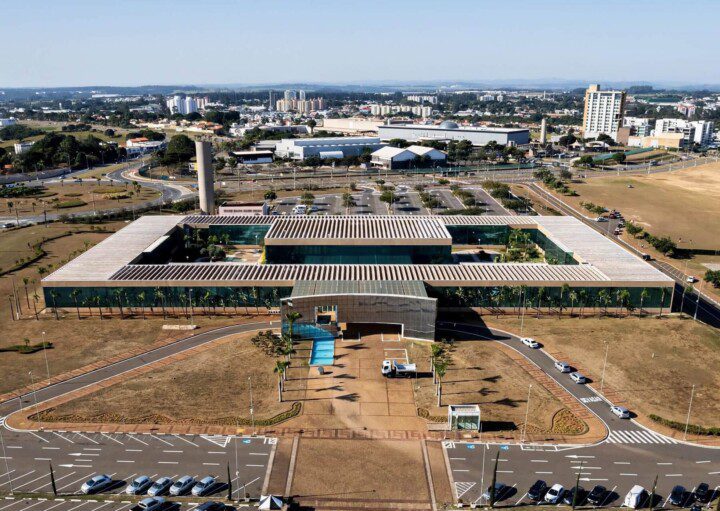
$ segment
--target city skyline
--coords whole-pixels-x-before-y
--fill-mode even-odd
[[[436,3],[399,1],[388,4],[372,1],[338,7],[337,1],[252,3],[217,0],[199,5],[188,2],[127,2],[121,10],[112,5],[79,0],[56,4],[32,0],[7,6],[7,19],[14,20],[4,31],[13,49],[0,57],[3,74],[0,87],[127,86],[156,84],[245,85],[297,83],[338,84],[362,83],[503,82],[531,83],[545,81],[601,83],[720,84],[719,58],[714,50],[714,17],[706,15],[716,7],[704,0],[684,3],[681,14],[673,1],[637,2],[629,6],[618,1],[597,4],[551,0],[543,2],[519,2],[509,6],[459,0],[438,10]],[[383,19],[403,19],[403,23],[383,23]],[[679,14],[693,23],[677,23]]]

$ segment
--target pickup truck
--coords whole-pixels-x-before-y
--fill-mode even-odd
[[[402,364],[389,360],[383,360],[381,371],[383,376],[391,378],[394,377],[410,377],[415,376],[417,371],[416,364]]]

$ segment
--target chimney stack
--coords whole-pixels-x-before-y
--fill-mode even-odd
[[[201,214],[210,215],[215,214],[214,190],[214,174],[212,165],[211,142],[199,140],[195,142],[196,150],[199,201]]]

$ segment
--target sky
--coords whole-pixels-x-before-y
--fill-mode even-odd
[[[575,80],[591,82],[637,82],[667,84],[720,84],[720,0],[233,0],[4,0],[0,27],[5,49],[0,55],[0,87],[29,87],[117,85],[336,83],[531,80]]]

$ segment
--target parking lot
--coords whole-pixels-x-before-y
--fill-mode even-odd
[[[53,499],[49,500],[33,499],[10,499],[0,500],[0,511],[23,511],[27,510],[38,511],[129,511],[135,504],[129,501],[119,502],[109,502],[99,498],[90,500],[70,499]],[[181,503],[168,501],[162,509],[168,511],[172,510],[179,511],[191,511],[197,508],[201,502],[185,502]],[[243,509],[242,506],[227,507],[228,510],[237,509]]]

